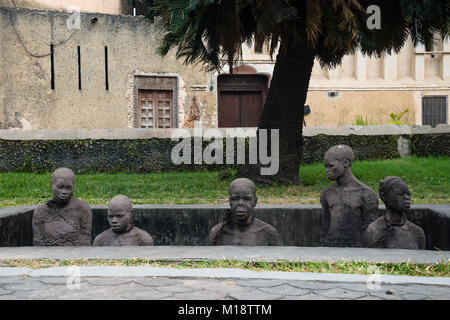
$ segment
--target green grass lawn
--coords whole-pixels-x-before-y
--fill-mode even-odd
[[[202,172],[174,172],[143,174],[120,173],[110,174],[80,174],[76,176],[74,196],[84,200],[91,204],[106,204],[114,195],[123,194],[131,198],[134,204],[218,204],[227,202],[228,185],[233,178],[220,179],[221,171],[204,171]],[[351,168],[357,178],[377,191],[380,180],[390,175],[396,175],[405,180],[411,190],[412,198],[412,203],[450,203],[450,157],[420,158],[410,158],[376,161],[356,161]],[[319,203],[320,192],[331,183],[326,177],[323,164],[316,164],[301,167],[299,176],[302,184],[297,186],[257,185],[259,203],[291,203],[308,204]],[[0,207],[34,204],[40,204],[52,197],[50,185],[51,173],[42,174],[20,173],[0,173]]]
[[[188,261],[156,261],[136,258],[134,259],[120,259],[116,260],[94,259],[58,260],[41,259],[35,260],[18,259],[16,260],[0,260],[0,267],[14,267],[41,268],[74,266],[142,266],[172,268],[236,268],[249,270],[262,271],[306,272],[325,273],[369,274],[376,272],[382,274],[409,276],[442,277],[450,277],[450,262],[443,260],[439,263],[429,265],[425,264],[403,263],[384,263],[352,262],[343,261],[335,262],[290,262],[286,261],[272,262],[251,262],[236,260],[210,260]]]

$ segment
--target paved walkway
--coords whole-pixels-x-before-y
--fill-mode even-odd
[[[17,268],[0,268],[0,299],[135,299],[158,300],[164,299],[201,300],[267,300],[290,299],[302,300],[331,299],[439,299],[450,300],[450,278],[393,276],[376,274],[366,275],[255,271],[236,269],[179,269],[144,267],[123,267],[105,266],[103,267],[62,267],[39,269]],[[9,259],[117,259],[138,258],[154,260],[190,260],[235,259],[251,261],[338,261],[344,259],[348,261],[385,262],[412,262],[430,264],[444,261],[449,262],[450,252],[415,250],[344,248],[269,247],[230,247],[226,246],[212,247],[155,246],[153,247],[0,247],[0,260]]]
[[[418,300],[431,299],[450,300],[450,278],[405,277],[373,274],[368,275],[324,274],[285,272],[263,272],[235,269],[180,269],[141,267],[110,267],[62,267],[42,269],[10,268],[0,268],[0,299],[78,299],[82,300],[101,299],[189,300],[328,300],[344,299],[383,300]]]

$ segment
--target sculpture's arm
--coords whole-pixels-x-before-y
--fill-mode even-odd
[[[210,245],[214,246],[217,245],[218,239],[218,235],[220,228],[221,230],[222,224],[219,224],[215,226],[211,229],[209,236],[209,241]]]
[[[80,233],[79,242],[81,242],[77,245],[81,245],[90,246],[91,244],[92,220],[92,212],[89,206],[87,204],[82,208],[79,209],[82,211],[82,215],[80,221]]]
[[[378,210],[378,197],[376,193],[374,191],[370,190],[369,192],[364,193],[363,204],[361,215],[361,222],[360,229],[361,227],[361,232],[364,232],[370,224],[374,221],[379,217]]]
[[[144,234],[141,240],[141,246],[153,246],[154,242],[152,237],[151,236],[151,235],[144,231]]]
[[[33,214],[32,220],[33,240],[33,246],[45,246],[45,242],[40,228],[41,224],[39,220],[39,218],[42,214],[40,208],[35,208]]]
[[[94,246],[104,246],[104,244],[100,236],[101,235],[97,235],[94,240],[93,245]]]
[[[418,227],[420,228],[418,235],[418,241],[419,249],[421,250],[425,250],[426,246],[426,243],[425,234],[422,228]]]
[[[281,244],[281,238],[278,231],[276,229],[272,227],[268,232],[268,236],[267,243],[268,246],[280,246]]]
[[[374,230],[372,230],[372,226],[370,227],[368,227],[363,233],[362,237],[363,247],[365,247],[369,248],[374,246],[374,245],[377,241]]]

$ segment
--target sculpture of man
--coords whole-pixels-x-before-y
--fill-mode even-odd
[[[231,182],[229,189],[229,201],[231,210],[227,209],[226,214],[224,218],[224,222],[218,224],[211,229],[210,236],[210,241],[211,245],[229,245],[252,246],[271,246],[280,244],[280,239],[277,230],[272,226],[256,218],[254,210],[257,202],[256,192],[256,188],[253,182],[246,178],[240,178]]]
[[[411,222],[406,219],[405,212],[410,206],[411,197],[410,192],[406,184],[400,177],[390,176],[381,181],[379,188],[380,197],[385,204],[386,210],[384,214],[369,225],[364,235],[364,242],[367,247],[384,248],[415,249],[425,249],[425,235],[422,228]]]
[[[72,198],[75,178],[74,173],[69,168],[60,168],[55,170],[51,178],[52,189],[54,197],[46,203],[37,207],[34,211],[32,220],[33,236],[33,245],[38,246],[91,246],[92,213],[88,204],[81,200]]]
[[[98,235],[94,240],[94,246],[153,246],[153,239],[148,233],[132,225],[130,222],[132,215],[132,204],[130,199],[123,195],[118,195],[112,198],[108,205],[108,221],[111,227],[111,228]]]
[[[324,162],[328,179],[337,181],[335,183],[324,190],[321,195],[320,200],[322,207],[322,229],[320,242],[322,246],[335,247],[359,247],[363,246],[362,235],[369,224],[375,220],[378,216],[377,210],[378,206],[378,196],[373,190],[355,178],[350,170],[355,157],[351,148],[345,145],[338,145],[329,149],[326,153],[324,158]]]

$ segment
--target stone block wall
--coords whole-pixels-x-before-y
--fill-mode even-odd
[[[0,172],[41,172],[52,171],[59,167],[69,167],[77,173],[98,172],[149,172],[173,170],[194,170],[217,169],[223,165],[209,165],[205,163],[201,165],[187,164],[175,165],[171,158],[172,148],[179,142],[171,140],[173,129],[156,130],[144,129],[125,129],[121,130],[0,130]],[[427,126],[420,127],[398,126],[314,127],[304,128],[304,148],[303,163],[308,164],[322,162],[325,152],[332,146],[338,144],[346,144],[352,147],[358,160],[392,159],[410,155],[422,157],[433,156],[450,156],[450,125],[440,125],[435,128]],[[195,129],[184,129],[193,136]],[[210,143],[203,140],[203,149]],[[219,130],[226,136],[226,129]],[[250,138],[252,129],[245,136]],[[195,148],[191,137],[191,148]],[[191,150],[191,160],[195,151]],[[226,150],[224,146],[224,164]]]

